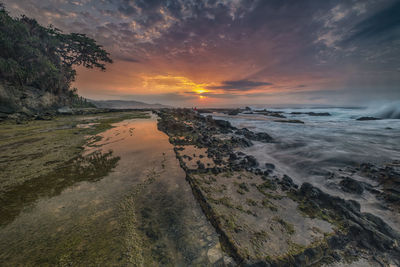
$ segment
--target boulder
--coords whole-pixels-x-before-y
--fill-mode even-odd
[[[222,129],[229,130],[233,128],[229,121],[223,120],[214,120],[215,124]]]
[[[344,179],[340,181],[339,185],[340,185],[343,191],[356,194],[362,194],[364,191],[364,187],[362,183],[356,180],[349,177],[345,177]]]
[[[275,169],[275,165],[271,163],[265,163],[265,167],[268,169],[273,170]]]
[[[254,141],[267,142],[272,142],[273,138],[268,134],[264,132],[255,133],[251,131],[246,128],[241,128],[243,129],[239,129],[234,132],[238,135],[242,135],[247,138]]]
[[[240,111],[239,109],[236,109],[228,111],[228,113],[226,114],[231,115],[237,115],[241,112]]]
[[[298,188],[298,186],[293,182],[292,178],[286,175],[284,175],[281,181],[278,182],[282,187],[283,190],[288,190],[292,188]]]

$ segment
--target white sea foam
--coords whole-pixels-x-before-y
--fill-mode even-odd
[[[289,119],[303,120],[304,124],[274,122],[275,118],[257,114],[240,114],[236,116],[229,116],[222,114],[214,114],[214,117],[231,121],[233,126],[240,128],[246,127],[256,132],[268,132],[277,142],[272,144],[267,144],[255,142],[254,146],[246,149],[246,153],[255,156],[262,167],[266,163],[272,163],[276,165],[278,174],[286,174],[292,177],[295,182],[300,185],[305,182],[309,182],[327,192],[348,199],[354,199],[360,202],[363,210],[371,212],[381,217],[392,218],[387,220],[393,226],[400,225],[400,218],[395,219],[388,212],[377,207],[377,201],[375,197],[366,193],[361,196],[350,195],[331,187],[328,178],[328,172],[334,172],[347,166],[356,166],[360,163],[367,162],[382,164],[396,160],[400,160],[400,120],[387,119],[383,120],[359,121],[355,119],[364,116],[372,116],[371,109],[329,108],[331,109],[279,109]],[[387,110],[398,110],[396,105],[389,105],[382,109],[382,116],[393,117],[396,112],[383,112]],[[306,114],[291,114],[291,112],[329,112],[332,116],[310,116]]]
[[[373,113],[375,117],[386,119],[400,119],[400,102],[395,102],[391,103],[385,104],[379,108],[378,109],[375,113]]]

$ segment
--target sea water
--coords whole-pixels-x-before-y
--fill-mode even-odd
[[[245,153],[255,156],[262,167],[267,163],[273,163],[276,167],[275,174],[280,175],[287,174],[300,186],[303,182],[308,182],[331,194],[347,199],[353,199],[361,203],[362,211],[367,211],[386,218],[391,225],[395,227],[400,225],[400,216],[382,208],[376,197],[366,192],[360,196],[346,193],[334,186],[328,177],[333,173],[340,173],[341,169],[348,167],[354,167],[367,162],[380,165],[400,160],[400,119],[388,119],[360,121],[355,119],[365,116],[377,116],[384,114],[395,114],[384,109],[350,108],[278,108],[273,109],[266,107],[268,111],[279,111],[286,119],[267,116],[254,112],[250,114],[241,114],[233,116],[217,113],[212,114],[214,118],[228,120],[234,126],[238,128],[247,128],[255,132],[266,132],[274,138],[275,142],[266,144],[259,142],[253,142],[254,146],[244,149]],[[309,113],[307,112],[322,113],[328,112],[331,116],[311,116],[307,114],[292,114],[292,112]],[[301,120],[305,124],[297,123],[277,122],[277,120]],[[370,180],[362,180],[376,186],[378,182]]]

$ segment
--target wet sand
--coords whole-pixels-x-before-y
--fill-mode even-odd
[[[223,256],[216,232],[207,220],[193,196],[191,189],[185,180],[185,175],[165,134],[157,130],[156,117],[150,119],[138,119],[128,120],[115,124],[116,127],[101,133],[102,140],[85,149],[84,156],[90,156],[94,152],[103,155],[112,149],[112,156],[121,158],[112,172],[100,180],[80,181],[66,188],[58,195],[39,198],[34,204],[28,205],[10,222],[0,228],[0,266],[112,266],[171,265],[176,266],[199,265],[204,266],[217,264]]]

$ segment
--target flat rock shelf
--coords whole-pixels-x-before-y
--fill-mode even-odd
[[[260,164],[254,156],[245,152],[256,143],[273,143],[277,141],[264,132],[254,132],[245,128],[239,129],[231,125],[228,121],[216,119],[209,115],[205,116],[188,109],[158,110],[159,119],[158,128],[168,134],[171,143],[195,195],[207,217],[219,233],[222,247],[240,266],[396,266],[400,264],[399,233],[380,218],[370,213],[362,212],[357,201],[344,199],[327,193],[307,182],[298,185],[287,175],[272,164]]]

